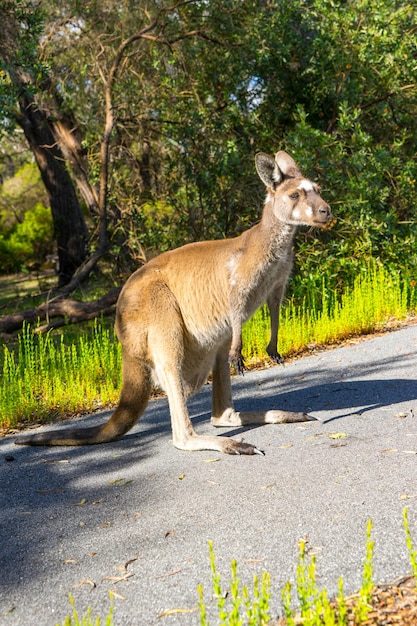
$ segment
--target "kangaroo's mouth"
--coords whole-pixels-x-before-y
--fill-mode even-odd
[[[315,220],[315,225],[319,227],[324,230],[329,230],[336,224],[337,220],[338,219],[331,214],[324,220]]]

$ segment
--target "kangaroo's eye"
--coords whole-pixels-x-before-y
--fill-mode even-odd
[[[297,192],[291,193],[289,197],[293,200],[297,200],[299,197],[299,193]]]

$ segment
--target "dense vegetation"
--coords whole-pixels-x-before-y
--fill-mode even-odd
[[[89,235],[73,226],[91,254],[98,250],[112,268],[114,280],[119,283],[143,256],[193,240],[233,236],[257,220],[263,197],[262,185],[254,173],[253,156],[258,150],[270,153],[283,148],[290,152],[307,175],[319,181],[339,221],[330,233],[300,232],[297,239],[297,269],[291,290],[301,299],[321,289],[324,274],[330,289],[351,285],[372,259],[414,281],[417,268],[415,210],[417,171],[417,10],[417,0],[289,0],[254,2],[249,0],[154,2],[76,0],[52,1],[5,0],[0,11],[5,28],[0,37],[0,120],[4,130],[0,146],[0,172],[4,182],[0,197],[0,271],[7,272],[45,259],[52,252],[51,235],[52,221],[60,248],[60,211],[48,173],[49,146],[28,133],[28,109],[45,115],[29,121],[49,128],[55,149],[54,163],[63,162],[69,175],[60,191],[72,185]],[[34,198],[23,202],[22,172],[34,158],[42,174],[42,183],[33,173]],[[74,268],[86,255],[78,248],[71,257]],[[43,207],[49,202],[53,210],[49,222]],[[74,203],[64,209],[79,217]],[[64,173],[55,171],[57,181]]]

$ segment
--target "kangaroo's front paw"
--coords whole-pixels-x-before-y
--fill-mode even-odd
[[[276,363],[281,365],[284,364],[284,360],[283,358],[275,348],[275,350],[267,348],[267,353],[270,358]]]
[[[236,372],[240,374],[241,375],[243,375],[245,370],[245,364],[244,359],[241,352],[239,351],[230,351],[229,356],[229,364],[233,366]]]

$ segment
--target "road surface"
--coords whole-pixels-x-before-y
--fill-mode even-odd
[[[225,433],[241,437],[265,451],[265,457],[227,457],[215,452],[184,453],[172,447],[167,401],[163,398],[151,402],[141,422],[119,442],[99,446],[79,448],[36,448],[14,446],[15,435],[0,441],[0,624],[8,626],[53,626],[71,612],[67,593],[73,594],[80,615],[91,605],[94,615],[107,614],[109,589],[116,592],[114,624],[136,626],[159,624],[186,626],[199,623],[197,584],[202,582],[211,624],[217,624],[208,557],[208,540],[213,540],[217,564],[225,590],[228,586],[231,559],[236,558],[242,583],[251,586],[254,574],[271,572],[273,615],[281,612],[281,590],[288,580],[294,581],[299,539],[307,538],[309,552],[317,554],[318,583],[334,595],[339,577],[343,576],[346,594],[360,587],[367,521],[372,517],[375,545],[374,570],[376,582],[388,582],[411,571],[402,526],[402,511],[407,505],[410,527],[417,548],[417,324],[384,335],[360,340],[262,371],[251,372],[233,380],[236,409],[260,407],[307,411],[318,421],[300,424],[262,426]],[[210,385],[190,401],[190,411],[198,433],[214,434],[210,421]],[[78,422],[91,425],[106,418],[108,413],[81,418]]]

